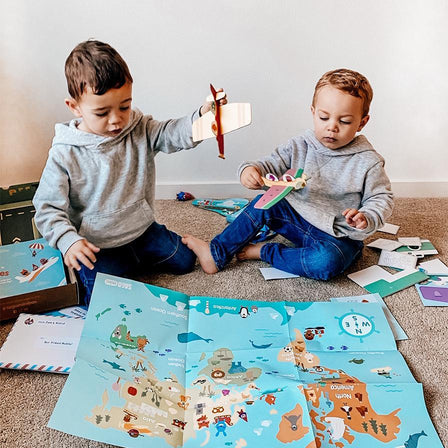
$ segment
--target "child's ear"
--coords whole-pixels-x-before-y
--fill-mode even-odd
[[[369,120],[370,116],[368,115],[367,115],[363,117],[357,130],[357,132],[360,132],[365,125],[366,125]]]
[[[65,101],[65,103],[72,113],[77,117],[82,117],[82,115],[78,105],[77,101],[72,98],[66,98]]]
[[[313,105],[311,105],[310,108],[312,114],[314,115],[315,109]]]

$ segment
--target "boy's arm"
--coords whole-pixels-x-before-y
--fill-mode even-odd
[[[386,220],[392,215],[394,201],[390,181],[384,169],[383,162],[377,162],[367,173],[365,180],[365,184],[361,206],[358,210],[365,215],[367,222],[367,227],[361,231],[369,235],[373,233],[385,224]]]
[[[50,150],[49,157],[41,177],[38,188],[33,199],[36,212],[34,219],[37,227],[39,231],[52,247],[57,247],[64,255],[71,245],[82,238],[69,218],[68,212],[69,208],[69,182],[68,173],[60,163],[55,160],[53,151]]]
[[[200,117],[199,109],[192,114],[178,119],[172,119],[160,122],[155,120],[151,117],[147,117],[146,130],[147,139],[150,147],[156,152],[160,151],[166,153],[171,153],[186,149],[190,149],[198,145],[201,142],[194,142],[192,136],[192,123]]]
[[[255,166],[259,170],[261,175],[264,176],[268,173],[274,174],[278,177],[281,177],[286,171],[292,167],[293,159],[292,155],[293,151],[290,143],[276,147],[272,154],[263,158],[258,161],[251,161],[243,162],[238,168],[238,177],[241,178],[242,171],[249,166]]]

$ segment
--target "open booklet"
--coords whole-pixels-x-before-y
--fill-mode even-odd
[[[396,345],[380,303],[272,302],[188,296],[181,293],[125,279],[98,274],[74,366],[50,420],[49,427],[75,435],[124,447],[224,447],[277,446],[320,447],[420,447],[443,448],[426,410],[421,384],[416,382]]]

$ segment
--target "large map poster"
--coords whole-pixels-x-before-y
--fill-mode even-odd
[[[98,274],[75,363],[49,423],[49,427],[75,435],[124,447],[267,447],[342,448],[346,447],[443,448],[426,410],[421,385],[415,381],[395,344],[394,338],[380,305],[375,303],[283,302],[252,301],[206,297],[189,297],[181,293],[121,278]]]

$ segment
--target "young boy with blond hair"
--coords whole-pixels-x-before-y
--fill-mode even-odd
[[[211,275],[224,268],[236,253],[238,260],[260,259],[281,270],[309,278],[326,280],[343,272],[361,253],[364,240],[383,225],[392,212],[393,198],[390,182],[384,170],[384,160],[363,135],[356,135],[367,124],[373,92],[368,80],[362,74],[346,69],[339,69],[325,73],[316,85],[311,107],[314,128],[280,146],[269,156],[257,161],[244,162],[238,169],[242,185],[250,189],[263,189],[262,177],[271,172],[279,178],[288,170],[301,168],[309,178],[305,188],[293,191],[268,210],[253,208],[261,195],[256,197],[230,225],[209,244],[190,235],[185,235],[182,241],[195,252],[203,270]],[[250,244],[251,240],[264,224],[291,242],[291,246],[274,242]]]
[[[65,71],[70,97],[64,101],[76,118],[69,122],[56,125],[53,143],[33,202],[36,209],[35,221],[39,230],[51,245],[62,252],[66,265],[79,271],[80,279],[85,288],[85,300],[88,305],[97,271],[125,277],[142,266],[147,270],[158,268],[180,275],[193,269],[196,257],[188,247],[182,244],[180,236],[155,221],[154,210],[155,170],[154,158],[159,151],[171,153],[196,146],[192,139],[192,122],[211,108],[208,102],[189,116],[160,122],[131,108],[133,79],[124,60],[110,45],[94,40],[89,40],[76,46],[66,60]]]

